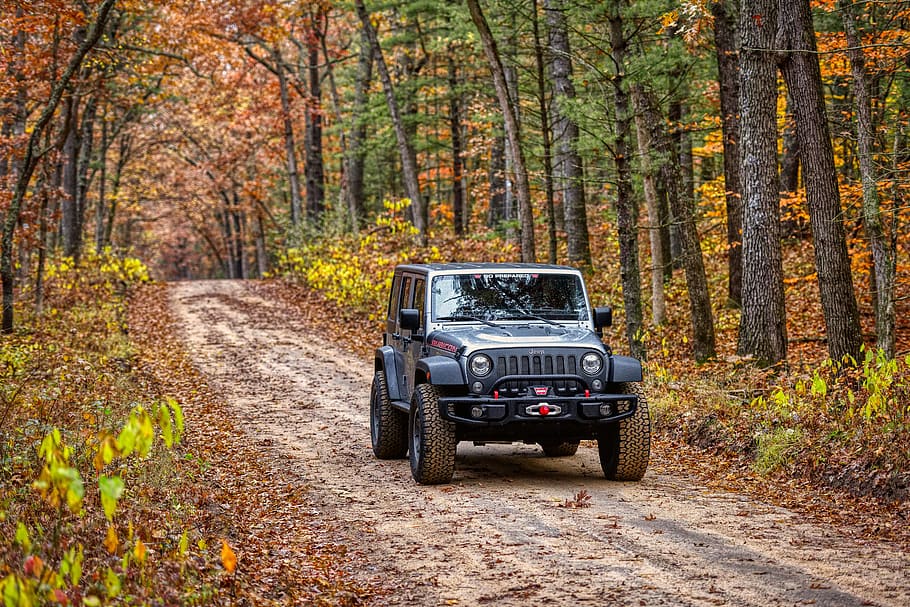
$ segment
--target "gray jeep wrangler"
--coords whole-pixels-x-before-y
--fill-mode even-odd
[[[611,308],[591,308],[580,271],[569,267],[537,264],[460,263],[398,266],[394,273],[382,346],[376,350],[370,409],[372,449],[379,459],[409,458],[413,478],[420,484],[448,483],[453,475],[458,441],[539,443],[547,457],[574,456],[581,440],[596,439],[605,478],[616,480],[640,480],[649,462],[650,424],[647,403],[641,390],[642,368],[637,359],[613,354],[602,341],[602,328],[611,325]]]

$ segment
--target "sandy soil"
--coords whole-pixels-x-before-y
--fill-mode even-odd
[[[384,600],[393,605],[522,605],[526,604],[577,605],[910,605],[910,556],[887,545],[853,540],[835,530],[805,521],[798,515],[739,495],[710,492],[691,478],[663,474],[657,460],[641,483],[611,483],[602,478],[595,445],[584,443],[575,458],[545,458],[538,446],[459,444],[455,477],[451,485],[424,488],[412,482],[407,461],[376,461],[370,449],[368,403],[373,364],[339,348],[279,302],[263,300],[249,284],[235,281],[174,283],[169,294],[185,346],[202,372],[236,413],[238,424],[283,458],[284,465],[309,491],[332,541],[345,544],[359,564],[354,576],[390,591]],[[582,489],[591,495],[589,508],[566,507]]]

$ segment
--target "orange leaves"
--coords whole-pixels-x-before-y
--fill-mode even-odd
[[[228,573],[232,573],[235,571],[237,564],[237,558],[235,553],[228,543],[224,540],[222,540],[221,555],[221,564]]]

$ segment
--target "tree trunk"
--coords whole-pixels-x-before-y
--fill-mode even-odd
[[[358,67],[355,80],[354,106],[352,112],[352,124],[348,151],[347,176],[348,185],[347,189],[348,201],[348,207],[355,230],[361,225],[365,217],[364,188],[364,176],[365,156],[364,143],[366,139],[366,114],[368,99],[368,91],[372,78],[373,54],[369,39],[365,31],[361,31],[361,46],[358,57]]]
[[[773,53],[777,21],[777,0],[743,0],[740,19],[740,78],[739,82],[741,117],[740,124],[740,156],[743,181],[743,265],[742,310],[738,341],[738,353],[742,356],[752,356],[759,365],[773,365],[787,358],[787,334],[780,235],[780,213],[778,184],[776,111],[777,103],[777,71]]]
[[[94,145],[94,125],[97,113],[97,97],[93,95],[87,101],[82,120],[77,168],[76,197],[75,207],[76,211],[73,252],[74,262],[77,266],[80,261],[84,236],[85,216],[87,208],[87,196],[90,183],[88,173],[92,158]]]
[[[701,248],[696,226],[694,200],[689,196],[678,162],[679,158],[674,143],[667,132],[664,120],[653,94],[639,85],[631,87],[633,100],[639,108],[640,120],[648,131],[651,146],[654,151],[663,182],[665,186],[681,247],[680,261],[685,272],[693,334],[693,351],[697,362],[704,362],[715,355],[715,338],[713,316]]]
[[[874,127],[868,79],[861,39],[857,31],[856,22],[858,18],[854,11],[852,1],[838,0],[838,7],[842,15],[848,50],[852,68],[857,131],[859,165],[863,191],[863,218],[865,230],[868,236],[872,253],[875,290],[873,294],[877,347],[889,358],[895,358],[895,307],[894,302],[895,280],[895,263],[891,254],[890,241],[883,222],[873,155],[874,147]]]
[[[313,30],[308,38],[308,58],[309,96],[306,111],[305,151],[305,166],[307,213],[308,219],[319,222],[325,207],[325,183],[323,157],[322,124],[321,91],[321,82],[319,68],[319,38],[323,33],[320,28],[325,18],[324,11],[318,10],[313,20]]]
[[[268,270],[265,232],[263,219],[261,210],[257,210],[256,215],[256,233],[255,242],[257,269],[257,278],[264,278]]]
[[[377,35],[364,4],[363,0],[355,0],[355,6],[364,31],[369,40],[373,55],[377,66],[396,135],[398,150],[402,164],[402,170],[406,192],[411,202],[415,226],[418,231],[421,244],[426,246],[427,240],[427,232],[425,202],[420,191],[416,157],[412,142],[408,137],[402,120],[391,77],[382,52]]]
[[[533,215],[531,204],[529,180],[520,139],[519,127],[512,103],[508,92],[505,75],[495,41],[477,0],[467,0],[472,19],[479,33],[492,74],[501,109],[504,115],[506,134],[512,154],[513,167],[516,184],[521,232],[521,261],[526,262],[536,261]]]
[[[585,198],[583,160],[578,150],[579,136],[578,124],[569,115],[567,105],[571,105],[577,94],[571,79],[572,73],[571,52],[566,21],[564,14],[565,8],[562,0],[545,0],[549,27],[550,71],[554,89],[554,114],[553,127],[562,174],[564,212],[568,246],[568,257],[570,262],[584,266],[590,266],[591,262]]]
[[[626,321],[626,333],[631,355],[644,360],[647,353],[642,337],[643,322],[640,283],[640,269],[638,253],[637,212],[632,190],[631,168],[628,158],[628,148],[631,131],[631,120],[628,94],[625,88],[625,63],[627,51],[627,41],[624,35],[620,0],[610,0],[608,11],[612,61],[616,71],[612,79],[615,114],[615,127],[613,151],[617,174],[615,207],[619,237],[621,278]]]
[[[742,290],[742,229],[743,219],[741,174],[739,153],[739,61],[736,42],[735,22],[730,13],[731,3],[727,0],[720,0],[712,4],[712,14],[714,18],[714,35],[718,73],[722,125],[728,255],[728,302],[737,307],[741,304]]]
[[[862,341],[857,304],[853,287],[849,252],[847,248],[833,149],[829,133],[814,31],[809,0],[793,0],[780,3],[780,26],[789,51],[780,65],[788,90],[793,97],[800,153],[814,243],[815,261],[827,335],[829,356],[836,361],[846,356],[858,357]]]
[[[454,49],[450,49],[448,61],[449,99],[449,122],[452,145],[452,167],[453,171],[452,182],[453,212],[454,231],[457,236],[464,236],[467,227],[466,200],[464,185],[464,168],[462,134],[461,107],[461,94],[459,90],[459,83],[457,67],[454,54]]]
[[[72,94],[67,97],[64,110],[67,133],[63,146],[64,165],[63,170],[63,199],[61,203],[62,211],[60,230],[62,239],[63,255],[67,257],[74,257],[77,244],[78,186],[78,165],[79,151],[81,147],[79,140],[81,131],[78,127],[78,99]]]
[[[488,220],[488,225],[491,229],[500,230],[503,222],[508,219],[506,204],[506,192],[505,173],[506,169],[504,136],[498,134],[493,141],[489,172],[490,198]]]
[[[788,92],[786,99],[787,109],[785,116],[785,124],[782,139],[782,152],[780,164],[780,191],[787,193],[796,193],[799,187],[799,176],[800,154],[799,143],[797,138],[792,95]]]
[[[124,169],[130,157],[132,149],[132,136],[128,134],[122,134],[119,139],[119,152],[111,185],[111,190],[110,203],[107,210],[107,218],[104,224],[103,246],[108,247],[112,246],[112,241],[113,229],[117,213],[120,191],[120,187]]]
[[[106,207],[107,163],[107,154],[109,145],[108,136],[108,124],[105,116],[101,125],[101,139],[99,153],[99,162],[100,168],[98,198],[95,208],[95,220],[94,231],[95,250],[98,255],[103,251],[104,245],[104,222]]]
[[[554,196],[554,174],[552,158],[551,135],[551,126],[548,108],[546,86],[544,75],[544,55],[539,30],[538,6],[537,0],[533,0],[532,7],[532,20],[534,36],[535,60],[537,88],[541,127],[544,171],[548,234],[548,261],[552,264],[557,263],[557,232]]]
[[[287,79],[284,66],[283,59],[277,47],[271,49],[272,57],[275,64],[275,73],[278,79],[283,124],[284,128],[284,138],[290,195],[291,224],[295,227],[300,224],[303,213],[303,206],[299,178],[294,131],[291,116],[290,98]]]
[[[632,100],[635,111],[635,119],[644,193],[649,223],[648,232],[652,264],[651,275],[651,292],[652,324],[656,326],[662,325],[666,320],[666,304],[663,274],[663,268],[666,261],[660,233],[661,223],[654,168],[651,156],[652,142],[650,132],[644,118],[645,110],[644,93],[640,84],[630,86]]]

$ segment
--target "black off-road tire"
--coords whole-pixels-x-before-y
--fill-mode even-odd
[[[454,423],[444,420],[440,415],[438,403],[439,392],[435,386],[428,384],[420,384],[415,389],[412,397],[409,421],[409,458],[412,475],[415,481],[421,484],[441,484],[450,482],[454,473],[457,442]]]
[[[575,455],[579,447],[579,441],[573,441],[571,442],[543,442],[539,443],[547,457],[566,457]]]
[[[633,416],[609,425],[598,438],[598,444],[600,460],[605,477],[610,480],[623,481],[638,481],[643,477],[649,463],[650,445],[650,419],[647,401],[640,384],[634,383],[623,383],[618,386],[617,392],[627,394],[638,394],[638,407]]]
[[[370,419],[372,448],[376,457],[380,459],[400,459],[406,456],[408,448],[407,423],[407,415],[393,407],[390,401],[384,371],[376,371],[372,385],[370,404]]]

